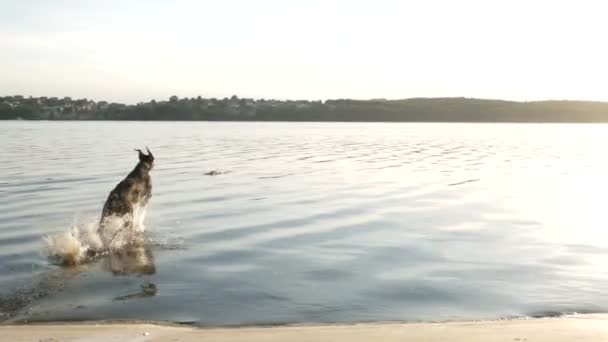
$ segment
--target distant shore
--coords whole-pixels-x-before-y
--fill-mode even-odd
[[[319,101],[297,100],[273,100],[232,97],[220,99],[214,98],[179,98],[173,95],[167,100],[141,102],[134,105],[79,99],[51,97],[26,97],[18,95],[0,97],[0,120],[118,120],[141,121],[285,121],[308,122],[480,122],[583,123],[608,122],[608,102],[578,101],[546,101],[522,102],[465,98],[415,98],[399,100],[374,99],[370,100],[358,100],[342,99]]]
[[[350,341],[354,342],[373,341],[393,342],[412,341],[438,342],[443,341],[463,341],[506,342],[522,341],[539,342],[603,341],[608,340],[608,314],[588,314],[550,318],[434,323],[385,324],[386,323],[320,326],[255,327],[202,329],[165,324],[135,323],[107,323],[101,322],[12,325],[0,326],[0,334],[8,341],[62,341],[180,341],[184,342],[205,340],[214,341],[248,342],[271,341]]]

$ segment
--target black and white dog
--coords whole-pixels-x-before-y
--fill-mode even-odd
[[[104,205],[99,224],[98,233],[102,239],[105,248],[112,248],[112,244],[117,235],[126,229],[137,229],[143,227],[143,221],[145,214],[145,210],[152,195],[152,186],[150,172],[154,165],[154,157],[150,150],[146,147],[147,155],[140,150],[136,150],[139,154],[139,162],[135,167],[110,193]]]
[[[154,165],[154,157],[148,148],[146,154],[139,149],[139,162],[135,167],[110,193],[104,205],[99,223],[96,227],[85,226],[45,237],[49,251],[49,256],[57,263],[67,266],[73,266],[106,252],[110,253],[111,270],[115,273],[128,273],[135,269],[141,269],[147,273],[154,272],[153,260],[145,243],[143,222],[147,205],[152,195],[152,187],[150,173]]]

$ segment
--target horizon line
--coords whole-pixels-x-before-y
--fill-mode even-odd
[[[170,95],[160,99],[153,98],[145,101],[125,102],[111,101],[103,99],[99,100],[87,97],[59,96],[52,96],[44,95],[40,96],[16,94],[10,95],[0,95],[0,97],[12,97],[21,96],[24,98],[53,98],[62,99],[69,98],[73,100],[82,100],[84,99],[95,102],[104,102],[129,105],[136,105],[142,103],[149,103],[153,101],[159,102],[164,101],[169,101],[171,97],[175,96],[179,99],[195,99],[199,97],[203,99],[218,99],[216,100],[230,99],[235,96],[239,99],[247,99],[257,101],[263,100],[267,101],[294,102],[300,101],[315,102],[320,101],[323,103],[327,101],[359,101],[363,102],[380,101],[401,101],[422,99],[427,100],[453,99],[491,101],[497,101],[515,103],[528,103],[551,102],[576,102],[599,103],[608,103],[608,100],[597,100],[575,99],[564,98],[560,99],[551,98],[535,100],[514,100],[495,98],[472,97],[464,96],[421,96],[397,98],[384,98],[380,97],[368,98],[348,98],[344,97],[338,98],[312,99],[279,98],[263,97],[242,97],[237,94],[222,97],[216,96],[211,96],[207,97],[202,95],[190,96],[186,96]]]

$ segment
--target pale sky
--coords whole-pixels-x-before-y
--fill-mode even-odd
[[[457,96],[519,100],[565,99],[608,100],[608,1],[488,0],[349,1],[345,0],[217,0],[213,1],[107,0],[92,1],[80,0],[0,0],[0,95],[65,96],[132,103],[165,98],[171,95],[214,97],[230,96],[289,99],[446,97]]]

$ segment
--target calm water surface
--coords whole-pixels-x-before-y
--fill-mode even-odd
[[[151,319],[214,325],[474,319],[549,314],[563,312],[608,312],[608,236],[606,220],[608,125],[307,123],[260,123],[0,122],[0,315],[15,320]],[[112,275],[104,259],[72,269],[63,269],[48,262],[42,237],[96,221],[109,191],[131,170],[137,160],[134,149],[150,145],[157,162],[153,175],[154,193],[145,223],[156,273]],[[142,283],[156,284],[156,293],[142,291]]]

